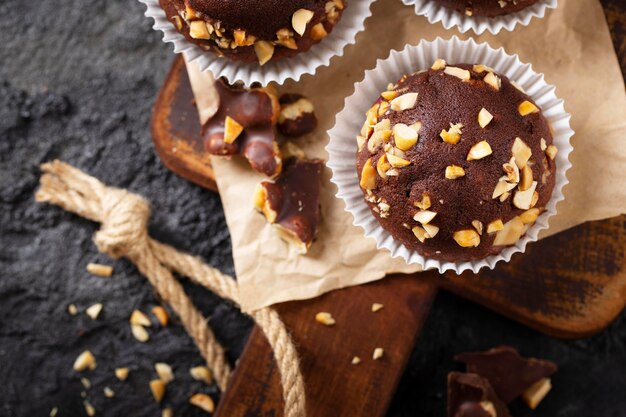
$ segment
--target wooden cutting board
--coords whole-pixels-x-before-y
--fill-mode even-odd
[[[448,290],[549,335],[566,338],[584,337],[602,331],[626,306],[626,215],[617,218],[584,224],[531,245],[523,256],[518,254],[509,262],[475,275],[469,273],[459,276],[452,274],[440,275],[436,272],[392,276],[370,284],[334,291],[311,300],[282,303],[275,307],[291,332],[301,357],[306,386],[308,417],[350,416],[355,417],[379,417],[384,415],[438,289]],[[166,166],[183,177],[207,189],[217,191],[208,156],[203,150],[199,135],[200,128],[183,59],[177,58],[162,88],[154,109],[152,131],[156,150]],[[227,391],[223,395],[216,414],[220,417],[280,417],[283,407],[279,378],[272,354],[261,331],[255,328],[239,361]],[[318,311],[330,311],[338,323],[332,327],[321,326],[312,319]],[[371,358],[376,347],[384,348],[384,356],[376,362]],[[386,307],[374,314],[370,306],[376,302]],[[358,366],[350,363],[355,355],[362,359]]]

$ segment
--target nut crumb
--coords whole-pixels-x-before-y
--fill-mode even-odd
[[[373,312],[377,312],[384,308],[384,305],[380,303],[373,303],[371,307],[371,311]]]
[[[111,266],[100,264],[92,263],[88,263],[86,269],[90,274],[102,277],[109,277],[112,275],[113,271],[113,267]]]
[[[73,316],[75,316],[78,314],[78,310],[75,304],[69,304],[67,308],[68,313]]]
[[[373,352],[373,356],[372,356],[374,360],[377,360],[383,357],[384,353],[384,352],[383,348],[377,347],[379,348],[375,348]]]
[[[175,379],[171,366],[166,363],[160,362],[154,364],[155,370],[160,379],[166,384],[167,384],[174,380]]]
[[[189,372],[193,379],[197,381],[202,381],[208,385],[212,383],[212,375],[210,370],[205,366],[198,366],[190,368]]]
[[[140,342],[144,343],[148,341],[149,341],[149,334],[146,329],[142,326],[141,325],[131,324],[131,332],[134,338]]]
[[[358,356],[354,356],[352,359],[351,364],[355,365],[360,363],[361,361],[361,360]]]
[[[115,392],[109,387],[108,386],[103,389],[104,396],[108,398],[112,398],[115,396]]]
[[[196,393],[190,397],[189,402],[193,405],[209,413],[213,413],[215,409],[215,405],[212,398],[206,394],[200,393]]]
[[[149,382],[149,386],[153,396],[156,402],[160,403],[161,402],[163,398],[165,393],[166,387],[165,383],[160,379],[155,379],[157,380],[152,380]]]
[[[97,319],[103,308],[103,304],[99,303],[97,303],[92,305],[85,310],[85,313],[93,320],[97,320]]]
[[[121,381],[125,381],[127,378],[129,374],[129,368],[123,367],[121,368],[116,368],[115,371],[115,376]]]
[[[76,359],[73,365],[73,369],[79,372],[83,371],[87,369],[93,370],[96,368],[97,364],[96,360],[92,353],[88,349],[79,355]]]
[[[326,312],[318,312],[315,316],[315,320],[320,323],[327,326],[332,326],[336,324],[335,320],[330,313]]]

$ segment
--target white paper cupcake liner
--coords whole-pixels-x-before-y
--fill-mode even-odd
[[[164,32],[163,41],[167,43],[174,43],[174,53],[184,53],[189,62],[197,60],[202,71],[211,71],[216,78],[224,77],[231,83],[239,81],[248,86],[257,82],[264,86],[272,82],[282,84],[289,79],[299,80],[302,75],[315,73],[320,66],[328,66],[332,57],[343,55],[345,47],[355,42],[356,35],[364,29],[364,22],[371,14],[370,7],[375,0],[349,0],[340,19],[328,36],[308,50],[291,57],[269,62],[262,66],[256,63],[245,63],[218,56],[210,51],[205,51],[197,45],[187,40],[182,34],[177,31],[167,17],[158,0],[138,0],[147,6],[146,16],[154,19],[153,29]]]
[[[570,139],[574,132],[570,127],[570,115],[565,111],[563,101],[556,96],[555,87],[546,83],[543,75],[534,72],[530,64],[523,64],[517,55],[509,55],[502,48],[495,50],[485,43],[478,44],[472,39],[463,41],[455,36],[449,40],[438,38],[431,42],[423,41],[416,46],[407,46],[401,51],[392,51],[387,59],[379,60],[375,68],[366,72],[363,80],[355,85],[355,92],[345,100],[344,108],[336,117],[336,124],[329,132],[330,140],[326,149],[329,155],[327,166],[333,171],[331,181],[338,186],[337,197],[344,201],[346,210],[353,215],[355,225],[364,229],[365,235],[376,240],[378,249],[383,248],[391,252],[392,257],[400,257],[410,264],[419,264],[424,269],[438,269],[440,273],[451,270],[459,274],[467,270],[477,272],[484,267],[492,269],[498,261],[509,261],[514,253],[524,252],[527,244],[537,240],[540,232],[548,227],[548,219],[556,214],[556,204],[564,199],[562,189],[568,183],[566,172],[571,166],[568,157],[572,150]],[[429,68],[438,57],[451,64],[460,63],[479,63],[487,65],[520,85],[542,110],[553,129],[554,143],[557,147],[555,188],[545,210],[517,243],[504,249],[498,254],[478,260],[453,263],[424,257],[416,251],[408,249],[382,228],[364,200],[355,166],[356,140],[368,109],[390,82],[395,82],[403,75]]]
[[[517,12],[491,18],[483,16],[468,16],[464,14],[448,8],[433,0],[402,0],[405,5],[414,6],[417,15],[425,16],[431,24],[441,22],[445,29],[450,29],[455,25],[462,34],[471,29],[478,35],[482,34],[486,30],[493,34],[497,34],[503,29],[511,32],[517,24],[524,26],[529,24],[533,17],[544,18],[547,9],[553,9],[557,7],[557,0],[541,0],[536,3]]]

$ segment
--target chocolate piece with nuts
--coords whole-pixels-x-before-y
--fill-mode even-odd
[[[448,417],[510,417],[507,407],[498,397],[491,386],[488,380],[474,373],[467,373],[451,372],[448,376]]]
[[[536,103],[509,80],[485,65],[453,64],[440,59],[429,69],[403,76],[397,83],[388,85],[364,116],[364,122],[360,131],[356,133],[356,168],[364,198],[381,226],[406,247],[426,257],[455,262],[475,260],[498,254],[507,246],[514,245],[531,227],[548,203],[554,187],[558,149],[552,149],[553,141],[549,126]]]
[[[296,137],[304,135],[313,131],[317,125],[317,119],[315,115],[313,103],[307,98],[298,94],[282,94],[279,100],[281,107],[277,127],[280,133],[289,137]]]
[[[259,184],[254,196],[254,204],[256,209],[263,213],[268,221],[276,227],[280,237],[292,245],[302,254],[307,252],[317,233],[320,210],[320,192],[323,163],[321,160],[308,160],[296,158],[290,158],[285,161],[283,172],[274,182],[264,181]]]
[[[346,6],[346,0],[163,0],[159,0],[160,4],[174,27],[190,41],[206,50],[233,60],[263,65],[270,61],[292,56],[307,50],[327,36],[333,29]]]
[[[484,352],[477,352],[463,353],[455,356],[455,360],[466,363],[468,372],[480,374],[489,381],[500,398],[506,403],[510,402],[539,381],[549,377],[556,372],[557,368],[556,364],[547,360],[521,357],[513,347],[507,346],[499,346]]]
[[[220,99],[220,103],[216,113],[202,126],[202,133],[206,149],[209,153],[220,156],[243,155],[254,169],[270,177],[274,177],[280,173],[282,164],[281,152],[276,142],[274,127],[278,118],[279,106],[277,98],[270,90],[258,88],[249,90],[227,86],[222,80],[216,80],[215,87]]]

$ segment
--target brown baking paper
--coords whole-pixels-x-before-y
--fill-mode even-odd
[[[565,109],[572,114],[571,126],[576,133],[572,140],[574,151],[570,157],[573,167],[566,173],[571,183],[564,188],[565,200],[558,205],[558,214],[550,220],[550,227],[542,236],[547,236],[584,222],[616,216],[626,211],[626,189],[621,175],[626,164],[626,97],[623,80],[600,3],[596,0],[561,1],[558,8],[542,19],[535,19],[526,27],[519,27],[513,32],[502,32],[496,36],[488,34],[473,37],[479,42],[488,42],[493,48],[503,46],[508,53],[518,54],[523,62],[531,63],[535,71],[545,74],[547,82],[557,87],[557,95],[565,100]],[[311,298],[331,290],[377,280],[392,272],[416,272],[420,266],[406,264],[402,259],[392,259],[388,251],[376,249],[375,240],[365,238],[362,229],[352,225],[352,216],[344,211],[343,202],[335,197],[336,187],[329,182],[330,172],[326,169],[321,196],[321,223],[318,236],[307,255],[299,255],[280,239],[261,214],[254,211],[251,200],[254,187],[265,178],[252,170],[242,158],[227,160],[213,157],[212,162],[232,239],[233,254],[242,308],[247,311],[284,301]],[[316,75],[303,77],[299,83],[290,82],[278,88],[282,92],[298,92],[312,98],[320,124],[315,132],[295,141],[310,158],[327,158],[324,148],[328,140],[327,132],[334,124],[334,117],[343,107],[344,99],[353,93],[353,84],[362,79],[365,71],[374,67],[377,59],[386,58],[391,49],[401,49],[407,44],[417,44],[421,39],[448,38],[455,34],[465,40],[471,35],[446,30],[440,25],[432,25],[398,0],[378,0],[373,7],[373,15],[366,23],[366,30],[357,36],[357,44],[348,47],[344,56],[333,58],[329,67],[319,69]],[[209,74],[201,74],[193,63],[187,67],[202,114],[212,78]]]

